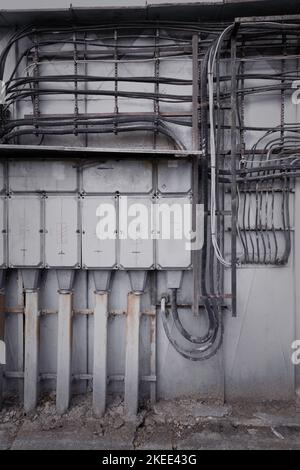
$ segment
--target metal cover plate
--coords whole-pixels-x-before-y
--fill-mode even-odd
[[[112,239],[106,228],[105,219],[107,220],[108,215],[108,211],[111,207],[115,207],[115,197],[88,196],[83,200],[82,207],[82,221],[83,225],[82,240],[82,263],[85,268],[113,268],[116,263],[116,239]],[[107,239],[102,239],[106,237],[98,238],[96,230],[99,223],[102,223]],[[116,217],[113,217],[113,227],[108,227],[111,232],[116,232]],[[116,237],[116,233],[113,235]]]
[[[68,196],[51,196],[46,199],[45,208],[45,224],[46,228],[45,239],[45,262],[48,267],[76,267],[79,262],[79,234],[77,233],[78,227],[78,201],[76,197]]]
[[[12,267],[37,267],[42,265],[41,246],[41,198],[38,196],[14,196],[8,201],[9,211],[9,265]]]
[[[153,207],[152,198],[136,197],[119,197],[119,231],[120,267],[128,269],[151,269],[154,264],[154,242],[151,231],[151,207]],[[127,234],[125,225],[126,221],[124,217],[126,210],[122,205],[125,200],[127,201],[127,211],[128,215]],[[143,224],[144,233],[141,233],[141,227]]]
[[[191,162],[184,160],[160,160],[158,166],[158,188],[161,193],[188,193],[192,188],[192,167]]]
[[[83,169],[83,188],[88,193],[114,193],[118,192],[122,193],[149,193],[152,188],[152,166],[151,162],[143,161],[131,161],[126,160],[122,161],[107,161],[99,162],[94,166]]]
[[[77,178],[76,169],[72,162],[46,161],[13,161],[9,163],[9,183],[11,191],[72,191],[77,189]]]
[[[192,230],[192,206],[190,198],[169,198],[165,197],[159,199],[159,205],[165,204],[169,207],[170,213],[170,219],[168,220],[165,211],[164,213],[163,220],[166,227],[170,223],[170,239],[162,239],[164,236],[162,223],[162,219],[159,215],[159,209],[157,204],[156,206],[156,229],[159,233],[159,238],[156,242],[157,250],[157,267],[161,269],[187,269],[191,267],[191,252],[188,248],[189,244],[188,239],[183,236]],[[177,232],[179,225],[178,219],[172,216],[172,206],[176,204],[180,207],[183,215],[185,209],[187,211],[183,219],[182,228],[180,231],[182,234],[181,239],[176,239],[174,235],[175,231]],[[186,204],[186,209],[183,208]]]

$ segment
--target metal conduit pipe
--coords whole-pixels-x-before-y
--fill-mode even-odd
[[[106,408],[107,386],[107,379],[108,375],[107,370],[107,347],[108,337],[109,295],[111,290],[112,278],[112,271],[93,271],[93,275],[95,288],[94,324],[94,338],[93,361],[93,409],[94,413],[98,418],[104,415]]]
[[[5,270],[0,270],[0,409],[1,411],[3,397],[4,375],[5,361],[6,357],[5,344],[5,278],[6,274]]]
[[[99,292],[95,291],[94,325],[94,349],[93,372],[93,409],[94,413],[98,418],[104,415],[106,409],[107,375],[107,343],[108,335],[107,331],[108,325],[108,310],[109,292],[107,291]]]
[[[72,349],[72,337],[73,289],[75,274],[74,270],[57,270],[59,304],[58,315],[58,333],[57,356],[57,373],[56,396],[56,406],[58,413],[63,414],[69,407],[71,395],[71,371]]]
[[[141,131],[147,131],[158,132],[167,137],[170,138],[177,143],[177,150],[185,150],[185,147],[182,142],[180,142],[178,138],[175,139],[172,131],[165,126],[161,124],[157,125],[159,126],[141,125],[118,127],[118,132]],[[60,129],[54,130],[44,129],[40,129],[37,131],[39,135],[67,135],[74,134],[74,129]],[[89,134],[94,134],[111,133],[115,132],[115,127],[105,127],[107,128],[83,129],[76,129],[76,133]],[[5,137],[5,141],[11,140],[14,136],[15,137],[27,134],[28,135],[32,135],[32,129],[28,129],[21,131],[15,131]]]
[[[23,269],[22,274],[23,286],[25,294],[25,324],[24,367],[24,408],[26,412],[30,412],[36,407],[38,398],[38,384],[39,356],[38,352],[39,348],[39,318],[40,314],[39,309],[39,291],[41,274],[41,270],[29,269]]]
[[[140,328],[141,306],[141,300],[142,292],[132,292],[128,294],[128,298],[126,322],[126,345],[125,368],[125,393],[124,395],[125,411],[129,418],[136,416],[138,409],[139,383],[139,340]]]
[[[199,336],[191,335],[183,326],[181,321],[179,317],[177,305],[177,289],[171,289],[171,312],[174,322],[175,326],[182,336],[190,342],[194,344],[202,344],[211,343],[211,346],[216,338],[218,330],[218,322],[216,318],[212,313],[212,311],[208,312],[209,325],[208,332],[203,336]]]

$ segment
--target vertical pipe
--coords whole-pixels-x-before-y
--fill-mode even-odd
[[[193,96],[192,125],[192,144],[194,152],[199,150],[199,74],[199,65],[198,61],[199,47],[199,38],[198,34],[194,34],[192,40],[193,71]],[[193,192],[192,229],[195,234],[197,230],[197,205],[199,202],[199,156],[195,154],[193,164]],[[192,252],[193,272],[193,310],[195,315],[198,314],[199,304],[199,275],[198,277],[199,269],[198,261],[199,253],[197,249]]]
[[[157,379],[156,374],[156,315],[151,315],[150,318],[150,373],[153,378],[155,378],[155,381],[152,381],[150,385],[150,397],[151,403],[152,405],[156,403],[157,396],[156,395],[157,391],[156,382]]]
[[[156,149],[157,147],[157,141],[158,131],[157,126],[159,121],[160,107],[160,103],[158,98],[159,90],[160,63],[159,57],[160,55],[159,47],[160,37],[160,33],[159,28],[156,28],[155,33],[154,56],[154,74],[155,80],[154,89],[155,99],[153,100],[155,119],[155,128],[153,138],[154,138],[153,143],[153,148]]]
[[[24,380],[24,408],[26,412],[30,412],[36,407],[38,394],[37,390],[38,384],[38,354],[39,332],[39,322],[38,299],[38,292],[35,290],[26,290],[25,293],[25,357]]]
[[[150,398],[151,404],[155,405],[157,398],[157,379],[156,375],[157,367],[157,359],[156,355],[157,353],[156,349],[157,333],[157,271],[152,271],[150,278],[150,292],[151,306],[155,314],[150,316],[150,372],[151,376],[155,377],[155,381],[150,381]]]
[[[57,363],[57,375],[56,398],[56,405],[58,413],[62,414],[68,409],[70,400],[71,374],[71,353],[72,331],[72,293],[68,292],[59,292],[59,299],[58,324],[58,340]]]
[[[84,73],[87,77],[88,73],[88,69],[87,52],[87,34],[85,31],[84,36]],[[84,111],[86,115],[88,112],[88,96],[87,92],[88,88],[88,83],[86,80],[84,83],[84,89],[86,93],[85,92],[84,99]],[[88,147],[88,132],[86,132],[85,135],[85,147]],[[88,125],[86,125],[86,129],[88,129]]]
[[[198,34],[194,34],[192,38],[192,47],[193,69],[193,83],[192,98],[193,102],[192,117],[192,146],[194,151],[199,151],[199,135],[200,137],[199,130],[199,56],[198,58],[199,52],[199,38]]]
[[[36,94],[33,99],[34,101],[33,112],[36,123],[35,127],[36,129],[36,136],[38,136],[38,126],[37,122],[40,115],[40,107],[39,92],[38,94],[39,88],[39,80],[38,82],[39,74],[39,45],[38,36],[36,33],[34,36],[34,41],[35,45],[34,50],[34,60],[33,58],[34,66],[33,73],[34,77],[38,80],[34,83],[33,87],[36,92]]]
[[[137,414],[138,408],[139,382],[139,341],[140,319],[140,314],[141,292],[136,293],[128,293],[128,302],[126,322],[126,346],[125,369],[125,412],[129,417],[133,417]]]
[[[237,119],[236,115],[237,99],[237,85],[236,54],[236,32],[234,32],[231,39],[231,72],[232,76],[231,101],[231,182],[231,248],[232,258],[231,277],[232,299],[232,313],[233,317],[237,317],[237,301],[236,297],[237,291],[237,271],[236,267],[237,257],[237,249],[236,245],[237,233],[237,186],[236,169],[237,148],[236,150],[237,142]]]
[[[24,372],[24,314],[20,312],[17,316],[17,368],[18,372]],[[22,279],[21,270],[18,270],[17,278],[18,290],[18,305],[23,311],[25,307],[24,302],[23,282]],[[24,384],[23,380],[18,380],[18,389],[19,399],[21,403],[23,402],[24,392]]]
[[[5,296],[3,292],[0,292],[0,341],[5,341]],[[0,410],[1,408],[3,399],[4,381],[4,369],[5,365],[0,362]]]
[[[114,84],[115,94],[114,117],[114,132],[116,136],[118,134],[117,121],[117,117],[119,112],[118,97],[118,75],[119,71],[118,60],[118,31],[116,28],[114,31],[114,56],[115,62],[114,69],[115,80]]]
[[[19,53],[19,41],[15,41],[14,52],[14,64],[16,65],[18,62],[20,54]],[[19,104],[17,99],[14,103],[13,112],[14,119],[18,119],[19,113]],[[16,136],[14,140],[14,144],[19,144],[19,136]],[[17,69],[14,76],[17,78],[19,77],[18,68]],[[18,27],[15,27],[15,33],[18,29]]]
[[[93,409],[96,416],[100,417],[104,415],[106,406],[107,380],[107,337],[108,309],[108,292],[96,292],[95,295],[94,324],[94,347],[93,370]]]

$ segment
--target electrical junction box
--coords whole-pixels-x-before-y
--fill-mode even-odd
[[[116,214],[117,204],[116,196],[90,196],[84,198],[82,202],[82,264],[84,268],[96,269],[100,267],[106,267],[113,270],[117,263],[117,244],[116,239],[117,223],[116,218],[112,219],[111,236],[109,238],[100,240],[96,232],[97,228],[95,224],[95,217],[100,206],[105,213],[106,208],[114,207]]]
[[[50,196],[45,199],[45,262],[47,267],[60,267],[75,268],[80,266],[80,254],[78,220],[78,197],[66,195],[61,196]]]
[[[8,254],[9,258],[8,263],[10,267],[42,267],[42,251],[41,214],[41,197],[34,195],[14,195],[7,200],[8,204]]]
[[[145,270],[160,269],[190,269],[192,265],[188,238],[192,229],[192,165],[189,159],[150,159],[142,161],[123,159],[89,161],[79,160],[56,161],[44,159],[27,161],[11,160],[7,162],[7,172],[0,165],[0,224],[1,228],[0,249],[0,264],[18,268],[27,267],[105,269]]]

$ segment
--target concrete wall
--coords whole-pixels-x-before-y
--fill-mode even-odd
[[[300,273],[300,252],[297,234],[300,229],[300,219],[297,210],[300,200],[300,187],[297,183],[295,198],[296,202],[294,222],[295,230],[293,251],[287,267],[246,266],[238,269],[238,317],[234,320],[228,310],[224,310],[225,334],[223,346],[215,357],[201,363],[194,363],[181,358],[171,346],[164,333],[159,315],[157,337],[157,373],[158,397],[163,398],[193,395],[206,399],[210,398],[229,401],[238,399],[261,400],[273,399],[288,400],[293,398],[300,379],[299,372],[291,363],[291,343],[300,336],[300,301],[298,284]],[[77,315],[74,320],[72,370],[74,374],[92,374],[93,341],[93,317]],[[40,332],[40,360],[39,369],[41,373],[56,374],[57,348],[57,314],[41,317]],[[119,315],[109,319],[108,360],[108,375],[124,375],[125,361],[125,316]],[[6,336],[8,355],[7,369],[11,371],[22,371],[22,343],[23,325],[21,316],[12,314],[7,316],[7,329]],[[278,96],[268,96],[262,101],[258,97],[247,104],[248,119],[262,119],[277,124],[280,117],[280,102]],[[74,309],[92,309],[94,305],[94,287],[90,274],[85,271],[79,271],[74,288]],[[152,144],[152,135],[114,137],[110,135],[100,138],[96,136],[89,140],[89,146],[128,148],[139,146],[143,148]],[[127,295],[131,288],[127,272],[118,272],[115,276],[110,297],[110,310],[125,312],[127,307]],[[40,294],[41,309],[58,310],[58,286],[55,272],[50,270],[42,283]],[[8,279],[7,306],[15,308],[23,302],[20,272],[13,270]],[[142,321],[141,348],[141,375],[149,375],[149,320],[146,316]],[[179,300],[183,303],[192,303],[192,285],[191,272],[186,272]],[[202,314],[198,319],[188,311],[180,313],[185,315],[185,325],[192,331],[202,331],[205,321]],[[166,71],[182,77],[191,75],[191,60],[184,63],[176,63]],[[74,145],[74,137],[47,139],[47,145],[54,143]],[[158,295],[166,291],[166,273],[158,273]],[[150,290],[149,285],[142,300],[143,310],[151,309]],[[74,383],[73,392],[84,392],[89,384],[88,380]],[[299,112],[287,100],[287,108],[292,119],[299,119]],[[44,103],[45,109],[52,110],[63,104],[52,99]],[[187,132],[180,135],[187,148],[191,148],[191,134]],[[55,380],[49,379],[42,383],[42,389],[54,388]],[[122,382],[109,385],[113,391],[123,391]],[[248,145],[256,141],[259,135],[247,135]],[[112,102],[107,99],[101,110],[110,109]],[[140,75],[150,73],[148,66],[143,66],[143,70],[139,69]],[[160,144],[163,149],[171,145],[162,138]],[[229,275],[226,271],[225,284],[229,293]],[[15,390],[16,382],[10,380],[7,387]],[[1,31],[2,45],[6,42],[6,31]],[[22,103],[20,111],[30,108],[30,103]],[[124,100],[124,110],[131,109],[131,104]],[[143,385],[144,394],[149,395],[149,386]],[[84,141],[77,138],[76,145],[84,146]],[[112,72],[111,66],[105,66],[107,75]],[[266,63],[265,67],[269,70],[274,66]],[[91,102],[87,104],[92,110],[95,103]],[[137,103],[137,110],[146,105]]]

